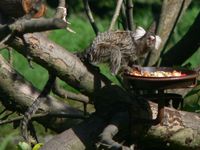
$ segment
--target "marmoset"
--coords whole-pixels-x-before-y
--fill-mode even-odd
[[[161,42],[161,38],[154,33],[155,27],[151,26],[147,32],[141,27],[138,27],[134,32],[132,31],[108,31],[103,33],[99,33],[92,43],[89,48],[86,49],[83,55],[84,59],[85,59],[90,63],[95,65],[99,63],[108,63],[112,74],[116,75],[121,68],[124,67],[129,66],[129,64],[133,63],[139,58],[148,52],[149,52],[155,49],[158,49]]]

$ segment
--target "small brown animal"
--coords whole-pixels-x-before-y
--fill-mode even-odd
[[[101,33],[95,38],[90,47],[86,50],[84,54],[84,58],[90,63],[95,65],[99,63],[108,63],[112,74],[116,75],[121,68],[124,67],[128,67],[130,63],[131,64],[134,64],[136,60],[145,54],[155,49],[158,49],[159,45],[160,45],[161,41],[160,37],[156,35],[155,34],[152,30],[154,30],[153,26],[146,32],[142,27],[138,27],[135,31],[136,32],[130,31],[109,31],[102,33]]]
[[[24,10],[26,14],[31,14],[33,18],[38,18],[44,16],[44,15],[46,11],[46,5],[43,4],[43,0],[32,0],[30,3],[30,0],[26,1],[28,0],[24,1],[23,6]]]

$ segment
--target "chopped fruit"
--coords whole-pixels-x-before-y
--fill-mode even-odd
[[[134,70],[129,73],[129,74],[133,76],[148,77],[177,77],[186,76],[186,74],[183,74],[179,71],[173,70],[172,72],[166,71],[158,71],[152,72],[146,71]]]

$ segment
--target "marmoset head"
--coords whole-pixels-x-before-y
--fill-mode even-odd
[[[151,49],[155,49],[158,50],[161,43],[161,38],[159,36],[155,35],[151,35],[147,37],[146,43],[147,47]]]
[[[154,24],[147,30],[149,31],[146,31],[141,27],[140,26],[138,27],[137,28],[133,34],[133,37],[139,48],[138,49],[138,53],[142,55],[148,52],[148,51],[155,50],[153,49],[158,50],[161,43],[161,38],[157,35],[155,35],[155,26]]]

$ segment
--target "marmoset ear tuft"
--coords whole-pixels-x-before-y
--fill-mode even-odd
[[[162,40],[157,34],[155,37],[156,41],[155,42],[155,49],[158,50],[161,44]]]
[[[146,33],[146,32],[142,27],[138,26],[133,34],[134,41],[135,40],[137,40],[143,37]]]

